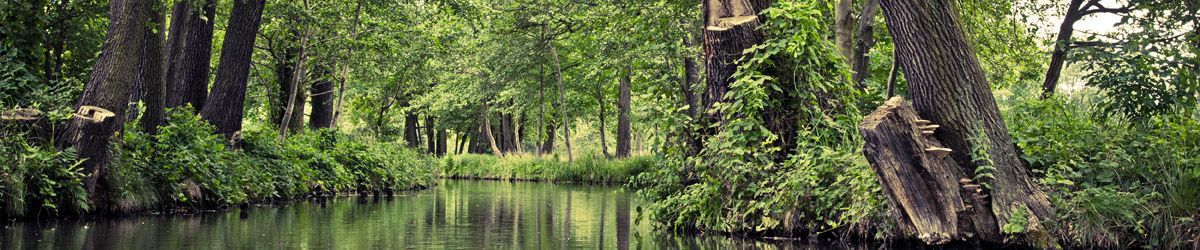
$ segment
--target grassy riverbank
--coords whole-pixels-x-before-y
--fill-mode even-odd
[[[121,213],[182,208],[214,208],[251,202],[290,199],[306,195],[364,191],[384,191],[408,189],[432,185],[434,159],[394,143],[372,142],[350,135],[331,131],[310,131],[293,136],[283,143],[276,142],[274,132],[269,130],[248,130],[237,148],[229,149],[220,135],[213,134],[213,128],[188,111],[171,113],[167,126],[160,127],[158,135],[147,135],[132,125],[125,128],[125,132],[111,147],[112,159],[108,174],[100,181],[99,196],[89,198],[83,187],[80,161],[72,151],[59,151],[52,145],[17,134],[6,135],[0,138],[0,154],[14,157],[0,163],[0,218],[43,217],[80,214]]]
[[[590,156],[582,157],[571,163],[553,156],[538,157],[534,155],[512,155],[501,157],[490,155],[468,154],[446,156],[439,162],[438,167],[441,177],[449,178],[544,181],[563,182],[624,183],[630,178],[648,170],[653,163],[650,157],[643,156],[612,160]]]

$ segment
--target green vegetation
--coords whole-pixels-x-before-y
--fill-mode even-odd
[[[584,157],[577,159],[574,163],[569,163],[555,156],[538,157],[533,155],[511,155],[500,157],[489,155],[466,154],[446,156],[439,163],[440,176],[444,178],[461,178],[476,179],[542,181],[561,182],[610,183],[624,183],[631,177],[649,170],[653,165],[653,159],[648,156],[641,156],[623,159],[610,160],[596,157]]]
[[[114,151],[113,165],[102,181],[107,189],[93,198],[101,200],[92,212],[126,213],[149,210],[160,211],[178,208],[212,208],[269,200],[287,200],[307,195],[325,195],[354,192],[386,192],[432,186],[435,159],[394,144],[373,142],[328,130],[315,131],[297,136],[283,144],[277,143],[271,131],[249,131],[236,148],[227,148],[226,142],[188,108],[169,112],[168,126],[161,126],[158,135],[147,135],[134,125],[127,126]],[[89,212],[88,194],[83,190],[80,162],[71,151],[59,151],[49,146],[31,143],[32,139],[17,135],[6,137],[0,145],[0,153],[17,156],[18,161],[3,164],[2,195],[0,201],[9,217],[41,217]]]

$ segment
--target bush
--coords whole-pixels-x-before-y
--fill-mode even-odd
[[[511,155],[500,157],[490,155],[467,154],[444,156],[439,165],[440,175],[444,177],[510,180],[519,180],[567,182],[624,183],[633,176],[648,170],[653,160],[649,157],[635,157],[613,160],[590,156],[582,157],[573,163],[567,163],[555,157],[539,157],[532,155]]]
[[[60,151],[52,146],[35,143],[23,134],[0,134],[0,155],[11,156],[10,160],[0,161],[0,212],[0,218],[7,217],[36,216],[44,215],[53,216],[63,213],[75,213],[89,210],[87,195],[81,181],[83,177],[81,166],[82,161],[77,158],[73,150]]]

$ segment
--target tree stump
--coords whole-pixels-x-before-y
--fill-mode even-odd
[[[28,138],[36,138],[42,140],[48,140],[51,136],[53,128],[43,112],[35,109],[19,108],[0,112],[0,134],[17,133],[27,133]]]
[[[933,135],[938,126],[920,118],[911,104],[898,97],[894,97],[866,117],[858,129],[865,140],[864,153],[881,183],[893,215],[905,236],[918,238],[928,244],[940,244],[955,240],[963,240],[977,236],[986,239],[993,239],[1000,236],[988,204],[987,197],[979,186],[973,183],[950,155],[951,150],[943,146]]]

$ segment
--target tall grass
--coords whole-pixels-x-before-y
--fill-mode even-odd
[[[581,157],[573,163],[551,156],[539,157],[535,155],[519,154],[498,157],[491,155],[468,154],[446,156],[441,160],[438,168],[442,177],[455,178],[546,181],[565,182],[618,183],[623,183],[631,177],[647,170],[653,164],[650,157],[644,156],[613,160],[592,156]]]

